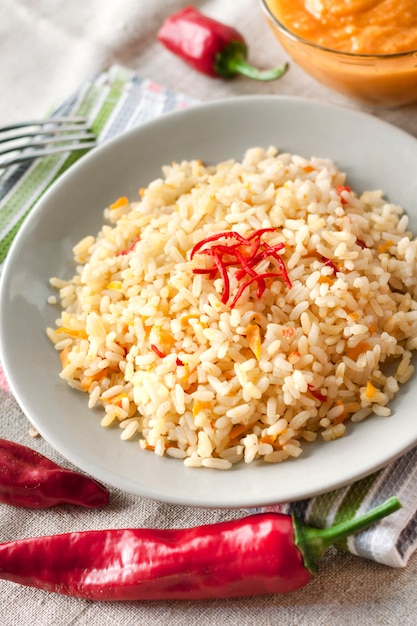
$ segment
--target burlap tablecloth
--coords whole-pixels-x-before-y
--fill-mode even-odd
[[[358,108],[355,104],[319,86],[294,65],[281,81],[262,84],[240,79],[230,82],[209,79],[190,70],[157,43],[155,35],[164,17],[188,3],[171,0],[120,0],[116,3],[97,0],[67,2],[63,0],[3,0],[0,7],[0,36],[2,56],[0,67],[0,124],[42,116],[74,92],[93,74],[117,63],[133,69],[140,75],[201,101],[252,93],[296,95]],[[320,575],[305,588],[290,595],[221,601],[101,604],[53,595],[0,581],[0,623],[15,626],[31,624],[67,626],[71,625],[140,624],[204,625],[281,624],[301,626],[367,624],[415,624],[417,604],[417,556],[412,556],[406,568],[395,569],[331,550],[322,561]],[[134,526],[180,527],[227,519],[242,515],[243,511],[195,509],[162,504],[112,490],[110,506],[100,511],[82,511],[67,507],[35,512],[0,505],[1,541],[20,537],[94,528]],[[193,3],[208,14],[236,26],[246,37],[250,45],[251,60],[259,65],[276,65],[286,58],[266,26],[256,0],[208,0]],[[33,446],[28,434],[29,424],[7,387],[7,382],[0,377],[0,436]],[[366,110],[417,136],[417,105],[397,110]],[[36,449],[58,462],[67,464],[46,442],[36,440]]]

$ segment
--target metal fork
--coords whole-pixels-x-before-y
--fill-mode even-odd
[[[69,152],[89,149],[96,145],[95,135],[89,130],[86,118],[77,116],[68,116],[50,118],[42,120],[33,120],[0,127],[0,169],[6,168],[12,165],[26,161],[63,152]]]

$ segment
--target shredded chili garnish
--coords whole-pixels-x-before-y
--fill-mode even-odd
[[[321,402],[323,402],[327,401],[327,396],[322,394],[315,389],[311,384],[308,384],[307,386],[309,391],[315,398]]]
[[[235,231],[228,231],[226,232],[217,233],[202,240],[196,244],[193,248],[191,252],[191,259],[193,258],[197,251],[201,249],[205,244],[224,238],[234,238],[241,243],[248,244],[248,239],[242,236]]]
[[[348,201],[342,196],[342,191],[351,192],[351,188],[347,186],[343,186],[339,185],[340,186],[336,186],[335,188],[337,192],[340,197],[340,200],[342,205],[347,204]]]
[[[253,231],[246,237],[235,231],[228,231],[214,234],[198,242],[191,251],[191,260],[196,253],[208,255],[213,259],[213,265],[208,268],[195,268],[192,273],[207,275],[212,281],[219,275],[223,282],[222,304],[227,304],[231,295],[229,268],[235,270],[234,275],[238,282],[248,277],[239,287],[230,305],[233,309],[245,290],[253,283],[257,282],[257,297],[261,298],[266,288],[265,279],[280,277],[290,290],[292,285],[288,275],[284,261],[279,252],[285,248],[285,244],[281,242],[272,246],[261,240],[264,233],[275,232],[276,228],[264,228]],[[260,263],[269,257],[278,264],[278,271],[268,271],[260,273],[254,268]],[[235,241],[229,243],[215,242],[231,239]]]
[[[128,254],[130,252],[134,249],[137,243],[139,242],[140,238],[138,235],[132,242],[129,247],[118,252],[117,252],[115,256],[119,256]]]
[[[159,349],[156,345],[152,344],[150,346],[153,352],[155,352],[155,354],[161,358],[165,358],[167,355]]]
[[[233,308],[235,307],[237,302],[245,290],[249,286],[256,281],[258,284],[257,296],[260,300],[266,288],[265,281],[266,278],[270,278],[281,277],[280,273],[269,272],[258,275],[252,277],[241,284],[230,306]]]
[[[333,261],[328,258],[324,256],[320,256],[320,257],[324,264],[332,268],[334,275],[335,275],[340,271]]]
[[[152,344],[150,346],[153,352],[155,352],[155,354],[161,358],[165,358],[167,355],[159,349],[156,345]],[[182,361],[178,358],[176,360],[176,364],[177,366],[181,366],[184,365]]]

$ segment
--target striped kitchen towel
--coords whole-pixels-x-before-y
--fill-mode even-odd
[[[402,504],[401,509],[368,529],[350,537],[337,546],[337,548],[393,567],[404,567],[417,547],[417,447],[393,462],[383,469],[347,486],[313,498],[292,503],[255,509],[259,511],[276,511],[295,515],[305,523],[314,527],[325,528],[346,520],[358,517],[387,500],[391,496],[396,495]]]
[[[276,510],[294,514],[308,524],[318,527],[326,527],[362,514],[394,495],[400,499],[403,507],[374,526],[352,537],[338,547],[360,556],[394,567],[404,567],[417,545],[417,447],[381,470],[344,488],[307,500],[263,509],[251,509],[250,512],[262,510]],[[197,104],[193,99],[169,90],[147,79],[140,78],[131,71],[119,66],[113,66],[107,71],[96,76],[75,95],[56,109],[52,115],[86,115],[99,144],[126,130],[139,125],[157,116],[179,108]],[[29,164],[17,165],[4,172],[0,180],[0,265],[3,261],[12,241],[23,221],[38,199],[59,175],[80,157],[80,153],[41,158]]]

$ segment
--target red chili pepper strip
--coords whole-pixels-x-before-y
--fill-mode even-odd
[[[193,274],[198,274],[209,275],[209,278],[213,281],[217,274],[217,270],[216,266],[211,268],[197,268],[193,269]]]
[[[223,304],[226,304],[229,298],[230,292],[230,283],[226,268],[219,255],[213,253],[213,260],[215,264],[218,269],[223,281],[224,288],[221,300]]]
[[[248,240],[249,241],[256,237],[257,238],[259,238],[264,234],[268,232],[276,232],[277,229],[273,227],[269,227],[267,228],[259,229],[250,234],[247,238]]]
[[[277,252],[285,248],[285,244],[280,243],[273,246],[269,246],[261,252],[257,254],[250,259],[250,263],[252,267],[253,267],[266,258],[271,255],[271,249]],[[245,275],[245,270],[239,270],[236,274],[236,279],[239,280]],[[273,254],[274,258],[279,261],[280,267],[283,262],[280,256],[278,260],[278,258],[279,255]],[[285,268],[285,274],[288,279],[287,273]],[[263,245],[266,245],[263,241]]]
[[[63,468],[44,456],[30,448],[0,438],[0,502],[16,506],[30,508],[47,508],[60,504],[72,504],[89,508],[101,507],[108,503],[109,493],[105,487],[91,478],[75,471]]]
[[[232,308],[234,308],[237,302],[242,295],[246,288],[256,281],[264,281],[265,278],[281,277],[281,274],[273,272],[265,272],[267,273],[257,275],[252,277],[240,285],[230,306]],[[261,297],[259,294],[259,292],[257,297]],[[263,294],[263,289],[262,292]]]
[[[151,348],[154,353],[161,358],[165,358],[167,355],[159,349],[156,345],[152,344],[151,343]],[[178,357],[176,360],[176,365],[181,366],[183,365],[183,363]]]
[[[161,358],[165,358],[167,355],[159,349],[156,345],[152,344],[151,343],[151,348],[154,353]]]
[[[259,229],[250,234],[247,238],[248,242],[252,242],[254,240],[252,244],[251,257],[252,257],[251,262],[252,266],[256,264],[255,258],[261,245],[261,238],[264,233],[271,232],[276,232],[276,228],[266,228],[262,229]],[[262,245],[266,245],[263,241]]]
[[[236,260],[239,253],[237,248],[243,244],[237,244],[228,246],[219,244],[216,244],[211,247],[206,249],[200,249],[198,254],[204,254],[209,256],[221,258],[221,261],[224,266],[230,266],[236,264]],[[223,260],[222,256],[228,256],[233,258],[227,261]]]
[[[135,238],[128,248],[117,252],[115,256],[119,256],[126,255],[134,249],[136,245],[140,240],[140,239],[139,235],[137,238]]]
[[[321,255],[321,260],[323,261],[325,265],[327,265],[332,268],[334,275],[335,275],[340,271],[333,261],[326,257],[322,256]]]
[[[225,269],[234,266],[242,266],[244,269],[239,270],[236,274],[236,278],[239,272],[243,272],[241,278],[247,274],[254,277],[257,273],[253,268],[252,257],[246,257],[240,252],[236,246],[232,246],[228,247],[219,245],[216,245],[207,250],[201,250],[199,254],[206,254],[212,256],[217,256]],[[224,259],[225,256],[234,257],[229,260]]]
[[[193,259],[194,255],[206,244],[214,241],[218,241],[220,239],[226,239],[233,238],[243,244],[247,244],[248,240],[237,232],[235,231],[224,231],[226,232],[217,233],[208,237],[203,239],[196,244],[194,246],[191,252],[190,258]]]
[[[256,271],[253,268],[254,263],[253,262],[253,258],[249,258],[247,259],[241,254],[237,251],[236,253],[236,257],[242,267],[242,271],[244,271],[246,275],[247,274],[252,277],[254,277],[258,275]]]
[[[320,393],[310,384],[307,385],[307,386],[310,393],[317,399],[322,402],[326,402],[327,400],[327,396]]]
[[[318,560],[327,548],[341,540],[368,527],[401,507],[399,500],[394,497],[359,518],[346,521],[326,529],[309,528],[293,517],[277,513],[263,513],[236,520],[186,529],[121,529],[75,532],[45,537],[37,537],[0,544],[0,578],[33,587],[70,596],[101,601],[118,601],[232,598],[292,592],[307,584],[318,569]]]
[[[260,70],[254,67],[247,62],[248,47],[242,35],[234,28],[221,23],[202,14],[194,7],[188,6],[166,19],[158,33],[158,39],[164,46],[198,71],[212,77],[230,78],[240,74],[256,80],[268,81],[277,79],[284,75],[288,68],[288,64],[269,70]]]
[[[337,192],[340,197],[340,200],[342,205],[347,204],[348,201],[342,196],[342,191],[351,192],[351,188],[347,186],[343,186],[339,185],[340,186],[336,186],[335,188]]]
[[[277,261],[281,271],[282,277],[288,289],[292,289],[292,284],[289,278],[285,264],[281,256],[277,252],[275,247],[268,246],[268,244],[264,244],[266,249],[273,258]],[[278,244],[278,246],[281,245],[281,249],[286,246],[283,244]]]

